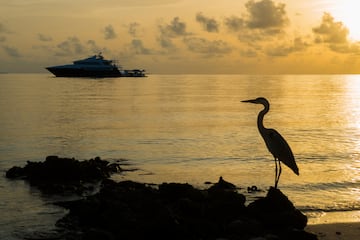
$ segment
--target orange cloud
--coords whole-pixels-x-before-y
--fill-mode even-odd
[[[202,24],[203,28],[208,32],[219,32],[219,25],[217,21],[213,18],[210,18],[203,15],[201,12],[196,14],[196,21]]]
[[[259,1],[249,0],[245,5],[247,9],[248,13],[248,18],[246,23],[249,28],[257,28],[261,29],[272,28],[281,28],[285,26],[288,22],[287,13],[286,15],[285,6],[287,5],[280,3],[276,4],[271,0],[265,0]]]
[[[328,45],[329,49],[335,52],[342,53],[353,53],[360,54],[360,46],[359,42],[354,42],[350,41],[348,37],[349,35],[349,31],[347,27],[343,23],[339,21],[335,21],[332,15],[328,13],[324,13],[321,24],[318,26],[312,29],[315,36],[315,42],[319,44],[324,43]]]

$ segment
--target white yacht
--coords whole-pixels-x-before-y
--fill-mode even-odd
[[[107,60],[100,54],[84,59],[75,61],[71,64],[56,66],[47,67],[46,69],[52,73],[57,77],[93,77],[97,78],[110,77],[145,77],[145,70],[136,69],[132,70],[123,70],[116,65],[113,60]]]

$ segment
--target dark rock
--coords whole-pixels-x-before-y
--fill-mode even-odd
[[[100,229],[102,231],[112,233],[116,239],[150,239],[154,237],[162,239],[172,239],[172,234],[176,232],[177,224],[174,216],[169,209],[161,200],[160,195],[153,189],[143,184],[128,181],[117,183],[107,180],[99,194],[71,203],[58,203],[71,211],[67,219],[61,221],[70,222],[68,221],[78,222],[79,226],[84,231],[88,231],[88,229]],[[60,225],[65,223],[60,221]]]
[[[291,239],[313,240],[318,238],[314,235],[306,232],[302,229],[306,224],[306,217],[300,213],[280,190],[271,188],[265,198],[258,200],[245,207],[245,197],[234,190],[230,190],[226,188],[218,188],[210,190],[199,190],[188,184],[164,183],[155,188],[142,183],[127,181],[117,183],[111,180],[104,180],[99,193],[81,200],[57,204],[69,209],[69,214],[58,222],[57,226],[63,226],[83,232],[83,236],[100,236],[113,239],[195,239],[226,239],[230,240],[251,239],[276,239],[280,240]]]
[[[226,181],[221,176],[218,182],[208,189],[202,190],[197,189],[189,184],[171,183],[162,183],[158,187],[131,181],[116,182],[107,178],[114,172],[121,171],[121,167],[102,160],[98,157],[85,161],[78,161],[72,158],[60,158],[56,156],[48,156],[44,162],[28,162],[24,168],[14,167],[5,173],[7,178],[24,178],[44,191],[63,192],[69,191],[81,194],[84,190],[83,182],[101,181],[101,189],[95,194],[73,201],[55,203],[69,210],[67,215],[57,222],[57,227],[63,230],[62,239],[113,239],[130,239],[134,240],[151,239],[196,240],[204,239],[209,240],[221,239],[236,240],[264,239],[269,240],[317,240],[316,236],[304,231],[307,221],[307,217],[294,207],[291,201],[278,189],[270,188],[266,196],[251,203],[246,208],[244,195],[237,192],[235,185]]]
[[[210,186],[209,191],[226,190],[235,190],[236,188],[237,187],[233,184],[224,180],[221,175],[217,183],[215,183],[211,188]]]
[[[249,187],[251,186],[247,187],[247,192],[250,193],[255,193],[263,191],[256,186],[254,184],[253,186]]]
[[[89,229],[85,231],[84,232],[81,239],[86,240],[114,240],[114,235],[109,232],[97,229]]]
[[[226,181],[220,176],[218,183],[215,184],[208,189],[208,201],[206,214],[208,218],[212,219],[220,224],[226,224],[226,222],[230,222],[234,220],[239,216],[244,215],[246,198],[243,194],[239,194],[236,190],[235,185]]]
[[[303,230],[298,230],[294,229],[289,231],[284,231],[280,234],[279,235],[281,240],[285,240],[289,239],[294,240],[316,240],[318,239],[316,235],[312,233],[309,233]]]
[[[232,221],[245,214],[245,203],[246,199],[245,196],[234,191],[225,191],[227,190],[222,191],[216,190],[218,191],[209,191],[208,203],[207,208],[206,215],[210,218],[217,222],[224,224],[228,222]]]
[[[244,239],[246,239],[250,237],[254,237],[261,236],[266,233],[262,230],[264,229],[262,223],[255,219],[249,218],[244,218],[242,219],[238,219],[231,222],[227,225],[227,231],[230,236],[240,236]]]
[[[119,164],[111,164],[107,161],[102,160],[98,157],[89,160],[81,161],[76,160],[73,158],[60,158],[56,156],[47,156],[44,162],[36,162],[28,161],[25,167],[13,167],[6,172],[6,177],[12,179],[21,178],[27,180],[31,184],[40,188],[43,192],[52,194],[57,193],[63,194],[68,192],[71,193],[81,194],[86,191],[91,191],[92,186],[87,187],[83,183],[87,182],[92,183],[106,179],[113,173],[116,172],[121,171]]]
[[[201,191],[198,190],[189,184],[171,183],[164,183],[160,185],[159,186],[159,193],[166,199],[172,200],[181,199],[188,199],[200,201],[204,199],[204,196]]]
[[[17,178],[21,178],[25,176],[25,173],[24,168],[18,167],[19,166],[15,166],[13,167],[6,172],[6,177],[9,178],[13,178],[11,179]]]
[[[119,165],[114,163],[109,165],[109,162],[102,160],[98,157],[89,160],[81,161],[76,160],[73,158],[60,158],[56,156],[48,156],[44,162],[34,162],[28,161],[26,166],[23,168],[18,167],[14,167],[7,171],[6,177],[11,178],[16,178],[21,177],[25,178],[30,181],[35,181],[39,180],[42,181],[46,180],[55,181],[60,181],[64,182],[69,181],[90,181],[109,178],[110,174],[115,172],[122,171]]]
[[[227,222],[232,221],[244,213],[245,205],[244,207],[245,196],[232,191],[228,192],[224,191],[222,197],[219,190],[214,194],[208,194],[206,190],[198,190],[188,184],[166,183],[161,184],[157,189],[143,184],[130,181],[126,181],[117,183],[110,180],[104,180],[102,190],[97,194],[82,200],[69,203],[60,203],[58,204],[70,210],[69,215],[58,223],[67,227],[71,221],[84,231],[88,229],[98,228],[103,231],[112,233],[117,239],[216,239],[217,237],[226,235],[226,228]]]
[[[248,208],[248,212],[252,215],[258,219],[267,227],[276,230],[291,229],[295,228],[296,229],[303,230],[307,223],[307,217],[294,207],[291,201],[278,189],[271,187],[268,192],[267,196],[265,198],[259,199],[249,204]]]

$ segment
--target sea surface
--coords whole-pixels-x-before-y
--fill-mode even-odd
[[[220,176],[236,185],[250,199],[265,195],[268,188],[274,185],[274,161],[258,132],[256,121],[262,106],[239,101],[264,96],[270,101],[270,112],[265,116],[264,123],[266,127],[277,129],[289,143],[295,156],[300,172],[299,177],[284,165],[279,187],[297,207],[309,217],[309,222],[316,223],[329,216],[327,222],[360,221],[360,75],[150,75],[146,78],[113,78],[97,79],[75,78],[56,78],[47,73],[37,74],[0,74],[0,239],[19,239],[51,233],[55,222],[67,212],[51,203],[62,198],[45,195],[21,180],[7,180],[4,172],[13,166],[24,166],[27,161],[43,161],[47,155],[57,155],[61,157],[73,157],[80,160],[98,157],[111,161],[126,159],[128,167],[139,170],[113,176],[118,181],[127,179],[149,183],[175,182],[188,183],[200,188],[206,188],[205,181],[217,182]],[[247,187],[255,185],[263,190],[255,194],[247,194]]]

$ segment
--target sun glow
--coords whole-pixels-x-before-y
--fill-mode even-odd
[[[348,28],[349,32],[349,38],[352,40],[359,40],[360,42],[360,12],[359,14],[360,1],[356,0],[343,0],[341,1],[336,1],[332,7],[331,8],[331,12],[334,17],[336,21],[340,21],[341,22]]]

